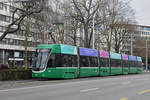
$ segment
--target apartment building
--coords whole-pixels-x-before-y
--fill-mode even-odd
[[[146,39],[150,38],[150,26],[140,25],[131,25],[134,26],[134,31],[130,33],[128,37],[126,37],[124,44],[124,46],[122,50],[122,52],[126,53],[127,54],[131,54],[131,49],[133,53],[134,54],[138,49],[142,49],[142,47],[144,52],[146,50],[144,50],[146,47],[145,48],[146,44]],[[137,46],[138,42],[142,42],[138,40],[140,39],[144,40],[142,41],[143,43],[142,44],[144,45],[140,46],[138,44]],[[143,54],[144,56],[146,55],[144,54]],[[137,55],[136,53],[135,55]]]
[[[0,42],[0,64],[9,64],[9,66],[13,66],[22,67],[24,66],[25,48],[25,29],[21,28],[23,29],[21,29],[15,33],[11,34],[9,34],[1,41]],[[7,26],[11,21],[11,14],[10,9],[14,8],[11,5],[0,2],[0,34],[1,36]],[[36,45],[40,43],[40,34],[36,34],[36,32],[32,31],[31,30],[29,35],[28,42],[28,63],[30,68],[32,65],[33,60],[34,60]]]
[[[150,26],[141,25],[137,25],[137,30],[140,34],[142,37],[150,37]]]

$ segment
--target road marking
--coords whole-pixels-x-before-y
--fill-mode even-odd
[[[107,79],[101,79],[103,80],[95,79],[97,80],[87,81],[82,81],[82,80],[77,82],[73,82],[61,83],[53,84],[49,85],[45,85],[33,86],[25,87],[21,88],[17,88],[7,89],[0,90],[0,92],[4,92],[15,91],[23,90],[32,89],[41,88],[52,87],[57,86],[70,85],[74,85],[72,84],[76,85],[74,84],[85,83],[90,83],[97,82],[110,81]]]
[[[92,88],[88,89],[80,90],[80,92],[87,92],[97,90],[100,88]]]
[[[128,98],[122,98],[119,100],[128,100]]]
[[[146,79],[143,80],[150,80],[146,78]]]
[[[137,93],[139,94],[140,95],[150,92],[150,90],[145,90]]]
[[[82,81],[82,80],[77,82],[73,82],[61,83],[46,85],[32,86],[20,88],[16,88],[8,89],[0,90],[0,92],[7,92],[14,91],[25,90],[30,89],[43,88],[51,87],[58,86],[68,85],[72,85],[75,84],[73,85],[80,83],[90,83],[97,82],[101,82],[113,80],[117,79],[115,80],[119,79],[117,80],[122,79],[132,79],[133,78],[134,79],[139,77],[132,76],[134,77],[128,76],[129,77],[124,76],[123,77],[115,78],[110,78],[100,79],[102,80],[98,79],[95,79],[91,81],[85,81],[87,80]],[[147,77],[145,76],[149,77],[149,75],[143,75],[143,77]],[[79,78],[78,80],[80,80]]]
[[[120,83],[123,85],[126,85],[132,83],[129,81],[125,82]]]
[[[83,81],[75,82],[61,83],[53,84],[49,85],[45,85],[33,86],[29,87],[17,88],[8,89],[0,90],[0,92],[4,92],[15,91],[24,90],[31,89],[42,88],[53,87],[57,86],[70,85],[81,83],[89,83],[93,82],[91,83],[95,82],[99,82],[103,80],[94,80],[92,81]]]

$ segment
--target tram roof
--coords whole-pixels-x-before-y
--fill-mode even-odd
[[[141,57],[138,57],[137,55],[137,61],[142,61]]]
[[[128,60],[128,55],[124,54],[122,54],[122,59],[124,60]]]
[[[110,58],[115,59],[121,59],[121,54],[113,52],[110,52]]]
[[[100,57],[103,58],[109,58],[109,52],[102,50],[100,50]]]
[[[79,47],[80,55],[89,56],[98,56],[98,51],[96,49],[84,48]]]
[[[136,56],[129,55],[129,60],[134,61],[136,61]]]
[[[76,46],[66,45],[65,44],[41,44],[37,46],[38,49],[52,49],[52,51],[51,52],[55,52],[55,53],[73,54],[73,55],[76,55],[77,54],[77,49]],[[53,49],[52,48],[53,48]]]

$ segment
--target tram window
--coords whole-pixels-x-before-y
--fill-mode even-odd
[[[89,57],[90,65],[90,67],[98,67],[98,58],[96,57]]]
[[[138,66],[138,62],[136,60],[134,68],[135,67],[137,67]]]
[[[80,56],[80,67],[98,67],[98,58],[96,57],[82,56]]]
[[[52,54],[50,57],[47,65],[49,66],[47,67],[77,67],[77,56],[73,55],[63,54]]]
[[[90,67],[89,57],[87,56],[80,56],[80,67]]]
[[[121,60],[113,59],[111,59],[111,67],[121,67]]]
[[[101,58],[101,67],[109,67],[109,59],[105,58]]]
[[[127,60],[123,60],[123,66],[125,67],[129,67],[128,62]]]
[[[77,67],[77,56],[75,55],[62,54],[61,57],[61,62],[62,66],[60,67]]]
[[[142,66],[142,62],[137,62],[137,67],[141,67]]]
[[[135,61],[130,61],[130,67],[136,67],[136,65]]]
[[[48,61],[47,67],[49,68],[50,67],[57,67],[61,66],[61,58],[60,54],[53,54],[51,55],[50,56],[50,57]]]

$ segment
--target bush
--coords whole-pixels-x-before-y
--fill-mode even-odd
[[[4,64],[0,64],[0,70],[3,69],[8,69],[8,65]]]
[[[31,79],[32,77],[32,72],[29,68],[29,70],[19,69],[1,69],[0,72],[0,80],[18,80]]]

